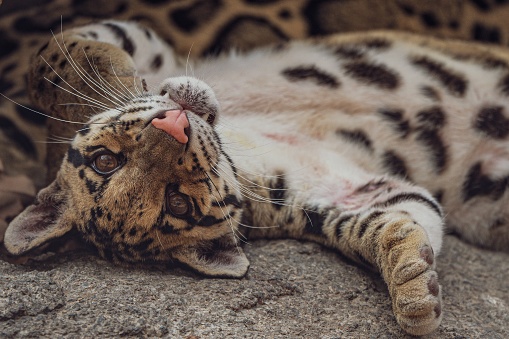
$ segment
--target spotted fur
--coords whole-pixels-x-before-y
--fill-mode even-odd
[[[472,243],[505,251],[509,246],[506,205],[509,167],[506,141],[507,102],[504,89],[506,50],[452,41],[447,42],[400,33],[382,32],[343,35],[258,50],[244,56],[234,55],[188,64],[175,57],[172,49],[162,42],[155,33],[132,23],[110,21],[67,31],[40,51],[46,61],[34,61],[30,81],[32,100],[47,110],[71,99],[103,109],[86,122],[87,106],[58,110],[56,116],[85,124],[74,137],[53,183],[39,193],[37,200],[10,224],[5,236],[6,247],[14,254],[24,254],[75,230],[107,259],[119,262],[179,262],[207,276],[243,277],[249,264],[238,243],[243,239],[288,237],[315,241],[332,248],[360,263],[380,272],[388,287],[396,320],[406,332],[419,335],[432,332],[439,324],[442,316],[441,293],[434,261],[441,248],[444,216],[448,227]],[[170,110],[184,111],[189,120],[188,141],[183,144],[151,123]],[[206,82],[185,75],[188,69]],[[106,165],[113,169],[101,170],[103,158]],[[63,94],[55,83],[70,91]],[[44,75],[54,83],[41,82]]]

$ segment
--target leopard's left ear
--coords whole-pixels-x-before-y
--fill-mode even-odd
[[[35,202],[29,206],[10,223],[5,233],[4,244],[7,250],[14,255],[22,255],[45,244],[54,239],[59,238],[68,232],[72,229],[71,223],[67,222],[63,216],[63,211],[67,211],[67,199],[65,191],[62,189],[57,178],[53,183],[39,192]]]
[[[201,274],[212,277],[241,278],[247,273],[249,266],[249,262],[243,251],[235,242],[232,235],[226,235],[220,238],[183,248],[173,253],[175,259]]]

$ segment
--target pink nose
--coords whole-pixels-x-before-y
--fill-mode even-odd
[[[185,128],[189,127],[189,122],[186,115],[183,111],[179,110],[171,110],[164,113],[164,117],[160,118],[154,118],[152,121],[152,125],[156,128],[165,131],[169,135],[176,139],[180,143],[184,144],[188,142],[188,137],[185,132]]]

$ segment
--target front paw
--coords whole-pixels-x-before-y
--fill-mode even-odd
[[[401,327],[407,332],[414,335],[422,335],[427,334],[435,330],[440,324],[442,317],[442,303],[441,288],[438,283],[437,272],[430,270],[421,274],[415,278],[393,288],[392,298],[393,302],[393,310],[397,320]]]
[[[426,234],[421,227],[414,223],[408,224],[387,234],[382,243],[386,255],[383,261],[382,270],[392,298],[393,311],[398,322],[405,331],[413,335],[422,335],[430,333],[438,327],[442,318],[442,303],[441,288],[438,282],[438,275],[434,269],[435,263],[433,251]]]

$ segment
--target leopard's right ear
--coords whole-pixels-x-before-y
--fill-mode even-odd
[[[33,205],[29,206],[10,223],[5,233],[4,244],[7,250],[14,255],[22,255],[47,243],[49,241],[61,237],[72,229],[72,225],[63,218],[63,213],[67,208],[67,196],[59,183],[57,178],[53,183],[39,192]]]

